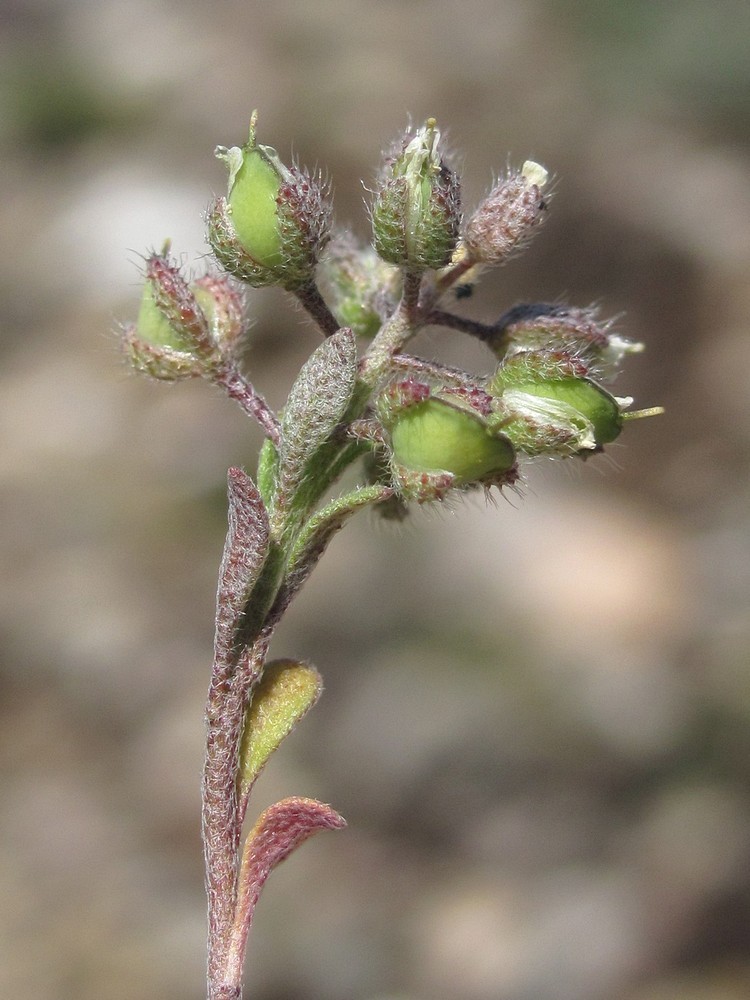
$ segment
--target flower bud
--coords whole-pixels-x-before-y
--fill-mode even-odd
[[[146,263],[146,278],[137,322],[124,329],[122,341],[127,357],[136,369],[159,379],[172,380],[203,375],[214,359],[214,347],[211,341],[207,318],[200,306],[193,291],[181,274],[179,268],[169,260],[167,243],[163,254],[151,254]]]
[[[419,500],[438,499],[450,489],[478,485],[502,485],[515,480],[515,452],[509,440],[504,434],[492,432],[480,412],[465,398],[448,390],[434,394],[428,385],[409,380],[392,384],[382,394],[378,403],[378,413],[390,437],[392,472],[404,495]]]
[[[296,166],[286,167],[273,148],[257,144],[255,133],[257,113],[252,114],[248,143],[241,147],[217,147],[216,155],[227,162],[229,170],[229,191],[227,199],[219,199],[208,213],[209,241],[218,260],[230,273],[254,286],[279,285],[288,289],[298,288],[310,282],[320,252],[327,241],[330,227],[331,208],[321,179],[307,174]]]
[[[586,367],[570,356],[551,352],[522,352],[511,357],[498,369],[488,387],[496,398],[495,415],[490,421],[491,426],[500,427],[518,449],[530,455],[566,455],[598,450],[618,437],[622,429],[623,419],[621,404],[629,406],[630,400],[619,401],[586,375]]]
[[[518,304],[502,315],[495,325],[495,334],[486,342],[500,358],[509,352],[549,350],[570,354],[582,360],[591,370],[607,374],[614,372],[625,354],[641,352],[643,344],[629,341],[612,331],[612,321],[600,322],[594,308],[582,309],[551,303]]]
[[[369,338],[374,337],[387,317],[395,309],[400,293],[401,276],[397,270],[383,262],[370,247],[359,247],[350,233],[339,233],[332,240],[318,269],[318,280],[328,303],[341,327],[350,327],[357,335]]]
[[[439,151],[440,135],[434,119],[428,119],[412,138],[405,142],[402,150],[387,161],[372,207],[373,244],[378,254],[387,262],[415,271],[441,268],[449,263],[457,242],[460,222],[460,189],[457,177],[446,165]]]
[[[466,226],[462,245],[471,260],[477,263],[500,264],[529,239],[533,230],[543,219],[546,206],[542,193],[548,179],[548,173],[543,167],[532,161],[526,161],[520,171],[511,173],[495,186],[487,197],[480,205]]]
[[[168,243],[162,254],[152,254],[147,260],[144,288],[137,322],[124,329],[123,344],[130,361],[136,369],[159,379],[170,380],[209,375],[235,351],[239,340],[245,329],[242,300],[226,277],[206,275],[189,284],[167,255]]]

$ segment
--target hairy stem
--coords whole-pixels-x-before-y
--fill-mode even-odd
[[[260,425],[274,444],[278,446],[280,439],[280,427],[278,419],[261,395],[256,391],[254,387],[235,366],[231,365],[220,369],[214,377],[215,383],[223,388],[231,398],[238,402],[244,411]]]
[[[245,715],[252,686],[261,675],[272,631],[264,630],[230,677],[219,671],[212,679],[206,706],[207,734],[206,756],[203,779],[203,833],[209,927],[208,958],[208,1000],[227,1000],[241,995],[241,984],[225,982],[224,972],[235,913],[237,898],[241,820],[238,807],[237,778],[239,754]]]
[[[406,271],[403,278],[402,307],[406,315],[408,322],[415,328],[419,321],[419,298],[422,285],[423,272]]]
[[[454,262],[442,271],[438,277],[435,284],[435,295],[436,299],[449,289],[465,275],[470,269],[476,265],[476,261],[472,259],[464,248],[460,247],[454,258]]]
[[[398,354],[393,356],[392,363],[394,370],[410,375],[429,379],[458,388],[468,388],[474,386],[477,380],[463,371],[443,364],[439,362],[431,361],[407,354]]]
[[[294,294],[300,303],[326,336],[331,336],[340,329],[340,325],[324,300],[316,284],[311,283],[294,290]]]
[[[399,305],[377,334],[360,364],[359,378],[363,386],[370,390],[376,386],[389,369],[393,356],[401,352],[406,343],[415,335],[419,327],[419,298],[422,280],[422,272],[406,272],[404,275],[402,296]]]
[[[472,319],[441,310],[432,310],[424,316],[424,324],[448,327],[469,334],[484,342],[489,342],[496,334],[495,325],[482,323]]]
[[[246,715],[253,689],[262,675],[271,638],[280,618],[335,533],[351,513],[367,502],[371,503],[384,496],[387,488],[369,488],[332,502],[306,524],[303,513],[313,508],[338,476],[362,452],[363,444],[348,438],[341,428],[319,452],[320,470],[299,491],[298,504],[276,526],[266,544],[263,565],[253,584],[250,598],[239,616],[230,602],[236,602],[236,575],[246,546],[253,543],[254,509],[234,506],[227,541],[216,619],[224,623],[206,705],[207,743],[203,782],[203,833],[209,920],[208,1000],[240,1000],[242,955],[238,952],[237,927],[241,832],[247,800],[240,801],[238,785],[239,755]],[[244,952],[244,935],[239,949]]]

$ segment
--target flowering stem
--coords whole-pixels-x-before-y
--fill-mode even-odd
[[[239,750],[245,714],[252,685],[260,676],[271,635],[268,631],[260,636],[245,658],[244,670],[237,669],[229,676],[226,671],[218,671],[213,675],[206,706],[207,732],[206,757],[203,780],[203,833],[209,925],[208,964],[208,1000],[229,1000],[242,994],[240,982],[228,983],[225,976],[225,967],[237,901],[238,861],[241,827],[237,796],[237,774]]]
[[[436,380],[445,385],[449,385],[459,388],[471,387],[476,384],[476,378],[471,377],[465,372],[437,362],[424,359],[408,354],[395,354],[392,359],[392,365],[394,370],[411,376],[416,375],[420,377]]]
[[[496,333],[495,326],[491,324],[485,324],[467,317],[460,316],[443,310],[432,310],[426,315],[424,320],[425,324],[447,327],[473,336],[484,342],[490,341]]]
[[[390,486],[367,486],[330,502],[315,514],[303,514],[313,509],[341,472],[361,454],[363,445],[335,429],[316,455],[320,467],[307,487],[300,484],[286,514],[269,525],[261,499],[251,481],[237,470],[230,474],[230,520],[218,594],[216,649],[206,708],[207,741],[203,783],[203,833],[209,918],[208,1000],[239,1000],[246,937],[256,897],[246,891],[240,900],[240,839],[248,797],[239,790],[240,751],[247,712],[253,692],[263,673],[271,637],[286,608],[315,565],[335,533],[358,508],[388,499],[394,491]],[[220,379],[220,385],[242,388],[241,380]],[[247,846],[245,867],[253,862],[252,850]],[[329,829],[333,820],[323,817]]]
[[[401,352],[406,343],[416,334],[419,324],[419,299],[422,277],[421,272],[406,271],[404,275],[402,296],[398,307],[384,325],[374,339],[360,365],[360,381],[370,389],[376,386],[389,369],[393,356]]]
[[[408,320],[413,326],[417,325],[419,317],[419,299],[422,283],[423,271],[405,271],[403,280],[402,307]]]
[[[435,292],[437,298],[450,288],[477,263],[469,256],[465,249],[459,249],[454,256],[454,262],[442,271],[435,282]]]
[[[348,242],[324,264],[332,309],[352,322],[342,328],[312,277],[330,233],[332,207],[321,179],[284,165],[272,148],[256,143],[254,113],[246,145],[217,150],[230,169],[229,191],[209,212],[209,242],[225,271],[252,286],[277,286],[294,295],[324,336],[296,377],[279,417],[236,365],[248,333],[241,297],[226,274],[189,281],[164,250],[149,257],[138,319],[123,331],[124,348],[135,369],[164,380],[203,377],[222,387],[265,432],[255,481],[238,467],[228,470],[228,527],[217,592],[213,665],[206,706],[207,745],[203,777],[202,827],[208,902],[208,1000],[239,1000],[246,942],[260,892],[270,871],[317,829],[340,829],[346,822],[329,806],[311,799],[287,798],[265,810],[240,845],[249,794],[266,760],[319,696],[320,676],[298,660],[265,664],[275,627],[338,530],[359,508],[376,506],[387,517],[404,517],[408,502],[429,503],[462,491],[509,487],[518,481],[522,456],[588,456],[619,437],[630,401],[612,395],[594,379],[598,367],[612,371],[623,354],[639,349],[595,322],[592,312],[538,302],[516,306],[488,325],[439,308],[443,295],[460,282],[473,282],[484,267],[501,263],[532,234],[547,206],[540,193],[548,173],[532,161],[500,181],[460,231],[460,182],[441,154],[435,119],[403,138],[402,148],[386,159],[371,211],[374,255]],[[475,336],[494,353],[492,375],[478,376],[405,353],[409,341],[428,323]],[[333,485],[347,468],[364,456],[363,484],[330,500]],[[355,335],[368,336],[381,326],[361,357]],[[651,408],[630,413],[632,419],[661,411]]]

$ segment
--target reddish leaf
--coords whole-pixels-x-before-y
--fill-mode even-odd
[[[240,468],[230,468],[228,474],[229,524],[219,576],[215,640],[215,669],[219,670],[231,663],[237,630],[254,584],[263,566],[268,550],[269,527],[267,513],[262,499],[252,479]]]
[[[271,806],[262,813],[246,840],[240,874],[239,894],[228,958],[228,972],[239,982],[247,937],[251,925],[256,904],[270,872],[298,846],[319,830],[340,829],[346,826],[345,820],[330,806],[313,799],[290,797]]]

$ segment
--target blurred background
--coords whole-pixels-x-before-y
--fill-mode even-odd
[[[255,810],[289,793],[330,800],[350,821],[347,832],[317,837],[270,879],[252,934],[246,996],[269,1000],[733,1000],[750,995],[750,281],[750,6],[740,0],[532,0],[255,2],[175,0],[5,0],[1,6],[0,133],[6,177],[0,211],[0,424],[2,589],[0,593],[0,994],[30,1000],[197,1000],[203,995],[204,907],[198,820],[204,698],[210,661],[215,580],[225,529],[225,470],[232,463],[252,468],[261,437],[234,406],[206,384],[155,385],[126,371],[112,331],[137,310],[141,256],[169,236],[191,267],[207,266],[201,213],[226,180],[212,148],[244,142],[251,109],[260,108],[260,139],[333,177],[338,221],[367,236],[362,183],[370,184],[382,149],[409,121],[436,115],[463,167],[465,208],[475,206],[499,171],[532,156],[558,177],[550,218],[526,254],[485,278],[466,311],[485,319],[524,299],[596,303],[648,351],[629,360],[615,390],[667,415],[632,425],[603,458],[532,466],[522,496],[416,512],[399,528],[362,515],[337,538],[278,635],[273,653],[311,659],[327,681],[323,701],[278,753],[259,784]],[[254,380],[277,407],[318,335],[274,290],[250,295],[255,324],[250,363]],[[463,335],[432,330],[420,337],[419,352],[483,372],[491,360]]]

